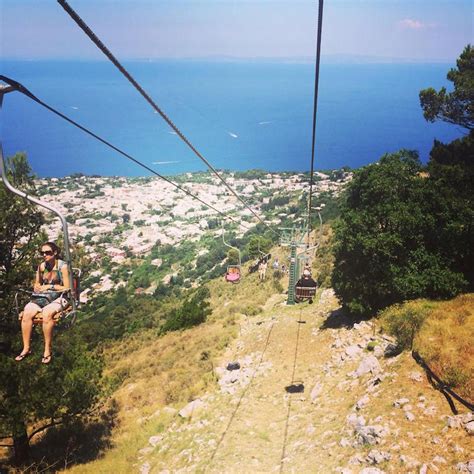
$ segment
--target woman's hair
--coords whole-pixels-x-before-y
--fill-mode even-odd
[[[53,254],[54,252],[59,259],[61,256],[61,251],[59,247],[53,242],[46,242],[41,245],[40,249],[41,251],[41,247],[48,246],[50,247],[53,252]]]

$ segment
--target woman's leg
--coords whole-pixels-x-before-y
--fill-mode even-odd
[[[42,311],[43,315],[43,323],[44,345],[44,357],[50,356],[52,351],[52,342],[54,323],[53,317],[61,308],[60,304],[53,302],[46,306]]]
[[[23,344],[23,349],[21,353],[22,354],[28,353],[30,349],[30,345],[33,323],[33,318],[37,313],[41,311],[40,307],[34,303],[29,303],[25,306],[21,323],[22,336]]]

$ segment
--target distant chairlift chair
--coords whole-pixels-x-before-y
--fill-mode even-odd
[[[222,221],[222,237],[224,245],[228,247],[237,251],[238,253],[238,265],[228,265],[225,277],[225,280],[230,283],[236,284],[240,282],[241,278],[241,254],[239,249],[230,245],[225,241],[224,236],[225,231],[224,230],[224,225]]]

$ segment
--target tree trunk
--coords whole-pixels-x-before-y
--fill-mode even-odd
[[[26,463],[29,458],[29,441],[26,429],[24,425],[19,428],[13,437],[14,461],[16,466],[20,466]]]

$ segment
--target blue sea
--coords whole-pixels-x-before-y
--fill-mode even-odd
[[[159,60],[127,62],[125,66],[198,150],[216,167],[235,170],[258,168],[270,170],[310,170],[314,80],[314,65],[288,62]],[[445,76],[451,64],[326,64],[321,64],[316,142],[315,167],[319,169],[337,168],[346,165],[354,168],[376,161],[385,153],[405,148],[418,150],[423,161],[427,161],[434,138],[446,142],[463,135],[463,130],[452,125],[425,122],[419,104],[418,93],[422,88],[449,86]],[[0,62],[2,74],[20,82],[39,98],[109,141],[162,174],[168,175],[206,169],[204,165],[109,62],[58,61],[5,61]],[[5,96],[1,118],[1,138],[6,156],[21,150],[27,152],[33,171],[39,176],[64,176],[76,172],[105,175],[141,176],[150,174],[17,92]]]

